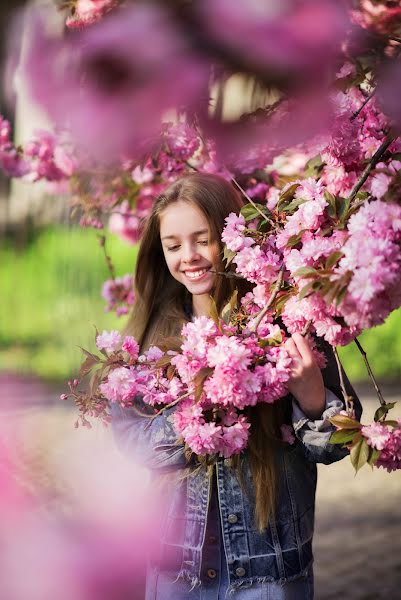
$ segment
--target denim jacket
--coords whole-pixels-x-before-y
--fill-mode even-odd
[[[331,349],[325,348],[329,363],[322,372],[326,388],[326,405],[320,419],[311,422],[294,399],[292,403],[292,419],[297,441],[292,445],[284,444],[278,459],[278,499],[275,517],[261,534],[254,522],[255,499],[246,450],[242,453],[244,481],[242,486],[228,459],[219,458],[216,464],[216,479],[223,540],[231,589],[256,583],[273,581],[283,583],[305,576],[313,560],[312,545],[317,474],[316,462],[328,464],[342,459],[349,451],[328,442],[334,427],[326,420],[344,408],[337,369]],[[149,428],[144,430],[148,419],[138,415],[133,409],[112,405],[112,425],[117,443],[122,451],[138,458],[150,469],[162,474],[170,474],[170,488],[161,530],[160,552],[155,560],[160,567],[177,573],[177,577],[185,578],[194,586],[202,581],[202,549],[205,539],[206,525],[211,492],[211,479],[203,468],[195,470],[186,477],[177,478],[172,475],[188,467],[183,445],[178,444],[172,421],[172,407],[153,420]],[[361,406],[346,377],[347,392],[353,396],[357,418],[362,413]]]

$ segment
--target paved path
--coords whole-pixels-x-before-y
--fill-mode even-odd
[[[401,600],[401,472],[388,473],[382,469],[372,469],[367,466],[361,469],[356,476],[348,458],[330,466],[318,465],[319,474],[317,500],[315,546],[316,600]],[[378,406],[377,399],[361,391],[360,396],[364,407],[363,422],[373,421],[374,412]],[[401,415],[401,402],[392,411],[393,417]],[[401,400],[401,392],[399,397],[386,395],[386,401]]]
[[[401,600],[401,472],[389,474],[383,470],[364,467],[355,477],[349,459],[329,466],[319,465],[315,542],[314,547],[315,554],[316,600]],[[29,469],[38,473],[36,485],[48,492],[60,486],[62,496],[63,491],[53,458],[55,453],[59,453],[60,440],[65,440],[77,447],[81,444],[88,452],[88,441],[110,444],[109,436],[100,427],[91,432],[73,429],[74,416],[67,403],[58,400],[59,394],[66,390],[56,386],[49,386],[34,378],[16,378],[0,374],[0,395],[3,417],[8,416],[18,422],[22,432],[22,454],[28,457]],[[369,390],[363,389],[358,390],[364,405],[364,422],[372,421],[377,402]],[[394,389],[390,389],[386,395],[386,401],[397,400]],[[393,414],[401,417],[401,401],[397,411]]]

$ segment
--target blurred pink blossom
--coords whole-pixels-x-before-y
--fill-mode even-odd
[[[32,41],[24,66],[34,99],[47,111],[56,124],[70,127],[74,140],[89,148],[93,155],[101,159],[115,161],[122,155],[137,156],[149,148],[160,130],[162,115],[168,110],[185,106],[190,111],[198,101],[200,94],[207,90],[208,70],[191,52],[161,8],[141,3],[118,10],[106,19],[82,31],[74,31],[63,39],[49,33],[42,13],[27,13],[32,29]]]

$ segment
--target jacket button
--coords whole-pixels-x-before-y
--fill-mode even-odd
[[[229,468],[233,467],[232,466],[232,460],[231,458],[228,458],[224,459],[224,465]]]
[[[236,576],[241,577],[243,577],[244,576],[246,572],[244,568],[242,567],[238,567],[235,572]]]
[[[233,514],[229,514],[231,515],[228,515],[228,522],[231,524],[235,524],[238,520],[238,519],[237,515]]]
[[[212,579],[214,579],[217,575],[217,571],[213,569],[208,569],[207,572],[207,576]]]

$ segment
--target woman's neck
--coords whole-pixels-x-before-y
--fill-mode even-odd
[[[197,295],[192,295],[192,312],[194,317],[205,316],[209,316],[211,307],[211,298],[209,294],[201,294]]]

